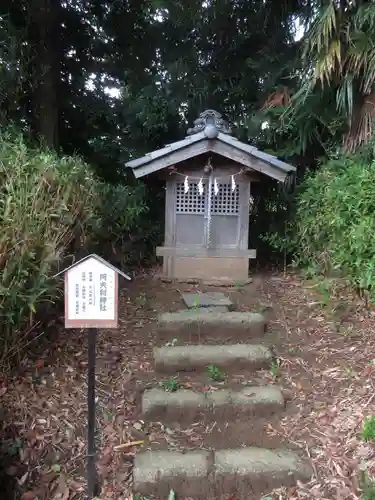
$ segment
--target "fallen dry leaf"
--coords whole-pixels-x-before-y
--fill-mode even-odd
[[[23,493],[21,497],[21,500],[35,500],[38,496],[38,492],[33,491],[30,491]]]
[[[129,447],[138,446],[144,443],[144,440],[139,440],[137,441],[132,441],[118,445],[117,444],[114,448],[114,451],[118,452],[119,451],[129,448]]]
[[[370,365],[366,367],[365,368],[362,372],[362,374],[365,378],[366,377],[370,376],[373,370],[373,367]]]
[[[138,444],[147,443],[147,447],[179,450],[232,445],[228,436],[242,446],[251,443],[261,435],[277,444],[290,443],[311,460],[315,472],[308,484],[298,483],[294,488],[277,488],[268,494],[279,500],[344,499],[346,494],[349,500],[359,499],[358,464],[363,460],[370,475],[375,475],[375,456],[370,448],[364,448],[358,438],[364,417],[375,413],[375,402],[372,376],[375,347],[375,316],[373,311],[364,311],[362,305],[347,289],[338,287],[331,297],[347,304],[344,321],[348,336],[338,334],[329,307],[322,308],[315,287],[308,290],[299,276],[292,274],[260,275],[255,288],[251,285],[240,290],[226,290],[241,311],[256,310],[260,303],[272,305],[271,335],[282,364],[277,382],[282,387],[291,410],[250,431],[252,423],[221,422],[207,423],[201,419],[190,426],[180,425],[168,427],[159,422],[144,422],[140,420],[138,405],[140,388],[156,385],[152,351],[156,340],[150,333],[160,311],[175,310],[181,305],[180,291],[172,284],[164,284],[143,273],[119,299],[119,329],[99,332],[97,344],[98,359],[103,360],[102,366],[98,364],[96,385],[98,434],[97,449],[98,467],[103,487],[102,500],[132,498],[132,465]],[[1,404],[8,411],[0,425],[1,438],[10,469],[22,484],[24,491],[22,500],[37,500],[36,486],[43,485],[50,490],[39,496],[44,500],[52,498],[59,474],[50,475],[51,466],[59,465],[65,476],[65,484],[61,483],[60,500],[70,500],[67,491],[74,500],[86,500],[85,472],[87,448],[87,336],[81,332],[74,335],[62,328],[55,341],[38,343],[18,374],[5,377],[0,382]],[[266,384],[270,382],[269,370],[252,373],[233,368],[232,384]],[[181,384],[186,388],[215,391],[219,389],[202,376],[181,375]],[[147,307],[140,307],[135,303],[142,293],[147,299]],[[43,380],[35,380],[36,369],[43,369]],[[45,361],[52,369],[44,374]],[[189,287],[199,292],[201,287]]]

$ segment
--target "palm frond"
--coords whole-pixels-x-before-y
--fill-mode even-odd
[[[315,81],[320,81],[323,85],[326,81],[329,85],[334,74],[341,73],[343,65],[342,56],[343,51],[341,39],[342,24],[340,20],[339,12],[336,7],[334,2],[330,1],[319,13],[308,34],[304,45],[303,56],[305,61],[309,58],[315,61],[315,71],[314,75]]]
[[[336,96],[336,105],[339,112],[347,112],[350,124],[353,112],[354,99],[353,96],[354,95],[353,90],[353,76],[349,74],[342,82],[337,91]]]
[[[305,64],[314,65],[313,85],[320,83],[321,90],[326,86],[333,89],[336,95],[336,109],[339,114],[347,117],[348,131],[344,138],[344,146],[349,149],[353,149],[367,141],[369,136],[373,133],[374,107],[370,98],[375,90],[375,2],[366,2],[364,6],[354,2],[347,2],[345,8],[334,0],[329,0],[319,13],[306,38],[303,54]],[[306,86],[301,86],[301,94],[297,93],[297,106],[303,102],[301,98]]]
[[[366,96],[354,111],[353,114],[353,119],[349,131],[344,137],[343,143],[344,147],[347,151],[353,151],[362,145],[366,144],[371,137],[373,136],[374,132],[375,108],[375,90],[370,95]]]
[[[347,69],[357,76],[358,78],[362,78],[363,80],[362,86],[365,93],[370,92],[373,82],[372,75],[374,78],[374,67],[372,58],[374,53],[375,46],[373,37],[367,32],[354,32],[351,37],[350,43],[347,48],[347,54],[346,59]],[[363,79],[363,72],[367,76]]]
[[[321,53],[321,51],[327,51],[330,45],[332,38],[338,39],[337,22],[337,12],[333,1],[332,0],[323,8],[322,8],[316,20],[313,24],[307,36],[303,52],[303,57],[305,58],[316,53]]]
[[[363,92],[367,94],[371,92],[375,84],[375,46],[369,51],[368,55],[366,67],[364,68],[364,72],[362,80],[362,86]]]
[[[326,79],[328,85],[331,82],[333,75],[337,73],[341,73],[342,69],[341,52],[341,45],[340,40],[336,39],[332,39],[329,46],[326,51],[321,51],[317,59],[315,69],[315,79],[321,81],[323,85]]]
[[[369,2],[367,5],[363,5],[359,7],[353,19],[355,27],[359,32],[369,27],[374,27],[375,23],[375,5],[373,2]]]

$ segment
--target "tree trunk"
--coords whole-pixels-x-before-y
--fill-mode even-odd
[[[58,99],[60,79],[61,54],[59,49],[60,35],[60,25],[59,21],[61,4],[59,0],[31,0],[30,21],[30,41],[34,49],[34,60],[32,100],[33,120],[33,133],[50,148],[58,148],[58,135],[59,113]]]

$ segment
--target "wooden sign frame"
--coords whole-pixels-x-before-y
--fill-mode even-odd
[[[76,262],[56,275],[57,276],[63,273],[65,278],[64,287],[65,328],[83,329],[102,328],[118,328],[118,304],[119,284],[118,279],[119,275],[130,281],[131,277],[124,273],[97,255],[91,254]],[[75,299],[70,299],[70,293],[74,293],[70,283],[76,270],[90,260],[95,261],[99,267],[104,268],[111,273],[110,284],[111,309],[113,313],[110,318],[100,318],[106,310],[100,311],[100,301],[107,300],[107,292],[103,300],[101,288],[102,282],[98,280],[97,269],[93,268],[92,273],[88,268],[81,274],[94,274],[95,279],[88,280],[87,288],[93,295],[94,304],[87,303],[95,317],[91,318],[87,316],[83,318],[74,318],[72,314],[72,303]],[[80,279],[75,279],[77,290],[77,308],[84,305],[85,309],[79,316],[86,315],[82,313],[86,310],[87,304],[86,296],[82,301],[81,295],[84,291],[82,283],[87,280],[82,278]],[[108,275],[103,273],[106,282]],[[90,295],[89,300],[92,300]],[[93,305],[97,307],[94,309]]]
[[[65,328],[71,328],[88,330],[88,366],[87,389],[88,416],[87,435],[87,491],[89,500],[93,500],[97,494],[98,484],[95,463],[95,380],[96,346],[97,328],[118,328],[118,275],[122,276],[128,280],[132,280],[129,276],[107,262],[96,254],[90,254],[54,276],[56,277],[64,273],[65,281],[64,303],[65,315]],[[102,272],[95,288],[94,271],[86,270],[81,274],[80,287],[77,281],[75,290],[70,285],[69,274],[89,260],[93,260],[101,267],[111,271],[113,280],[111,284],[112,288],[112,298],[113,318],[102,319],[98,318],[73,319],[69,317],[69,289],[76,292],[75,300],[78,305],[78,312],[85,313],[88,308],[95,311],[96,306],[100,312],[106,312],[107,296],[107,275]],[[86,283],[86,271],[88,275],[88,294],[82,283]]]

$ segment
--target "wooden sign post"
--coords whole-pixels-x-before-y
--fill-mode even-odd
[[[113,266],[103,259],[95,254],[91,254],[70,266],[56,275],[65,274],[65,328],[88,329],[88,390],[87,394],[88,412],[88,442],[87,465],[88,499],[92,500],[96,493],[95,446],[95,373],[96,351],[96,336],[98,328],[118,328],[118,277],[122,276],[128,280],[132,280],[129,276]]]

